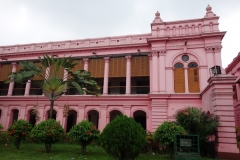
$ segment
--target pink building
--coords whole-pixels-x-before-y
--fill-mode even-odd
[[[11,123],[17,119],[24,119],[34,124],[34,116],[31,112],[34,105],[38,104],[39,108],[40,120],[44,120],[48,119],[50,102],[42,94],[33,84],[29,83],[25,85],[12,83],[7,85],[2,82],[7,78],[7,73],[19,70],[18,62],[24,60],[29,60],[36,61],[36,66],[38,57],[48,53],[52,53],[59,58],[66,54],[76,58],[79,63],[76,69],[84,69],[90,71],[101,88],[101,94],[100,98],[89,95],[78,95],[73,88],[55,102],[54,108],[56,120],[60,121],[67,132],[74,125],[84,119],[88,119],[101,130],[113,119],[121,113],[133,118],[137,121],[141,123],[144,128],[153,132],[161,124],[167,120],[174,120],[174,114],[179,111],[184,109],[189,106],[197,107],[220,116],[220,121],[221,125],[218,130],[218,145],[216,146],[219,153],[239,153],[236,142],[233,102],[232,96],[233,94],[232,85],[236,80],[236,76],[222,74],[213,76],[210,75],[209,69],[215,65],[222,66],[221,57],[221,42],[226,32],[219,30],[218,16],[213,13],[211,7],[207,6],[207,11],[203,18],[165,22],[161,19],[159,11],[156,14],[150,28],[150,33],[99,38],[61,41],[56,42],[36,43],[20,45],[4,46],[0,46],[0,96],[0,122],[6,130]],[[64,105],[69,105],[71,110],[68,117],[63,116]],[[222,73],[226,72],[222,68]]]
[[[237,76],[237,78],[233,84],[233,86],[234,96],[233,94],[234,104],[235,118],[236,126],[240,127],[240,62],[239,64],[240,58],[240,51],[238,54],[228,66],[226,69],[226,72],[227,74]]]

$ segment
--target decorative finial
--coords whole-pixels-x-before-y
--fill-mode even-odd
[[[212,8],[208,3],[208,5],[206,9],[207,12],[211,12]]]
[[[163,22],[161,18],[160,17],[160,13],[157,11],[155,14],[155,18],[153,22],[154,23],[159,23]]]
[[[160,13],[157,11],[155,14],[156,17],[160,17]]]
[[[209,4],[206,8],[207,13],[206,14],[204,17],[206,18],[211,17],[215,17],[217,15],[212,12],[212,8]]]

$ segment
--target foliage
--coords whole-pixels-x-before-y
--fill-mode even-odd
[[[208,113],[210,112],[205,112],[200,109],[193,107],[188,107],[187,109],[176,114],[175,117],[176,119],[178,124],[182,126],[185,130],[187,130],[189,134],[192,134],[199,135],[200,147],[202,154],[208,154],[206,149],[208,145],[209,141],[209,137],[210,137],[215,134],[216,130],[219,125],[219,121],[218,123],[219,118],[218,116]]]
[[[11,142],[13,141],[13,137],[10,136],[7,131],[2,131],[4,132],[0,132],[0,144],[6,144],[6,145]]]
[[[5,145],[0,145],[0,149],[1,157],[0,159],[5,160],[115,160],[111,157],[109,157],[102,147],[91,145],[88,146],[88,152],[84,155],[79,154],[79,145],[77,144],[66,144],[58,143],[54,145],[54,151],[50,153],[46,154],[42,145],[40,144],[30,144],[25,143],[21,144],[21,150],[14,150],[14,146],[13,145],[3,146]],[[170,160],[168,156],[158,155],[153,155],[152,153],[148,153],[146,154],[142,154],[135,160]]]
[[[183,128],[180,126],[179,126],[172,122],[165,121],[163,124],[158,127],[154,134],[154,139],[162,145],[165,146],[169,147],[173,147],[174,140],[175,136],[175,134],[187,134],[187,131]]]
[[[54,119],[50,119],[41,122],[35,126],[32,130],[31,134],[33,138],[36,138],[40,140],[40,141],[45,143],[45,146],[46,152],[50,152],[52,144],[53,144],[61,140],[61,139],[64,134],[64,130],[60,124],[60,123],[56,121]]]
[[[118,116],[106,126],[100,136],[100,140],[105,151],[111,156],[117,159],[122,160],[130,159],[134,159],[138,156],[146,142],[146,134],[144,130],[139,123],[136,123],[133,119],[128,117],[124,115],[119,115],[121,116]]]
[[[4,129],[3,128],[3,127],[0,123],[0,130]]]
[[[145,153],[146,153],[150,151],[151,151],[155,152],[153,153],[160,152],[159,143],[154,140],[153,135],[150,131],[147,130],[146,133],[146,141],[145,145],[142,150],[144,154]]]
[[[19,149],[21,140],[25,138],[25,135],[30,133],[32,129],[32,128],[31,124],[27,122],[24,120],[17,120],[19,121],[15,121],[8,129],[8,131],[9,135],[14,137],[14,144],[17,149]]]
[[[54,102],[56,100],[64,94],[69,88],[73,87],[77,89],[80,94],[84,94],[85,92],[89,94],[98,95],[96,91],[100,89],[96,82],[93,79],[93,78],[89,72],[83,70],[79,70],[74,72],[72,70],[77,64],[71,56],[68,57],[54,58],[54,56],[44,55],[43,58],[39,57],[39,61],[41,62],[41,66],[37,66],[31,61],[21,61],[20,64],[23,68],[16,72],[10,73],[5,83],[9,83],[13,81],[19,83],[25,83],[32,79],[35,80],[30,83],[35,83],[38,87],[42,89],[45,96],[49,99],[51,103],[50,108],[50,118],[52,118],[52,114]],[[63,74],[65,69],[68,74]]]
[[[70,129],[69,134],[68,132],[69,137],[73,138],[74,141],[79,143],[81,145],[82,149],[82,154],[85,154],[86,148],[86,146],[90,144],[93,140],[98,139],[100,131],[94,126],[93,127],[92,123],[86,120],[80,121],[77,125],[73,126],[74,127]]]

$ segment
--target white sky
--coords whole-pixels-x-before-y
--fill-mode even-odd
[[[208,4],[212,6],[212,10],[217,16],[221,16],[219,22],[221,31],[227,31],[222,44],[223,45],[222,54],[223,67],[225,68],[240,51],[240,0],[61,0],[0,0],[0,46],[19,44],[58,41],[91,38],[114,36],[132,34],[151,33],[150,23],[154,20],[156,11],[160,12],[163,21],[169,21],[190,19],[199,18],[203,18],[206,12],[205,8],[206,8]]]

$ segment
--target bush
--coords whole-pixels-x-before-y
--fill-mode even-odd
[[[7,131],[2,131],[4,132],[0,132],[0,144],[5,144],[6,145],[12,142],[13,141],[13,137],[10,136]]]
[[[32,128],[31,124],[27,122],[24,120],[17,120],[19,121],[15,121],[8,129],[8,131],[9,135],[14,137],[14,144],[17,149],[19,149],[20,145],[20,142],[25,138],[26,134],[29,134],[31,132]]]
[[[154,134],[154,140],[155,140],[161,144],[162,146],[166,146],[169,151],[171,156],[173,154],[173,150],[175,134],[187,134],[186,130],[180,126],[179,126],[172,122],[165,121],[163,124],[158,127]]]
[[[32,137],[40,140],[40,141],[45,143],[45,146],[46,152],[50,152],[52,144],[53,144],[61,140],[61,139],[64,134],[64,130],[60,124],[60,123],[56,121],[53,119],[49,119],[45,121],[43,121],[38,124],[33,128],[31,133]]]
[[[180,125],[186,130],[187,130],[189,134],[194,134],[199,136],[200,148],[201,154],[204,155],[213,155],[215,154],[211,152],[215,152],[212,148],[211,151],[206,149],[208,146],[209,148],[209,143],[213,143],[214,142],[209,142],[209,137],[215,134],[216,132],[217,127],[219,126],[219,122],[218,121],[219,117],[208,112],[204,112],[197,108],[193,107],[188,107],[186,110],[182,111],[175,115],[177,122]]]
[[[68,136],[72,138],[73,140],[81,145],[82,149],[82,154],[85,154],[87,145],[88,145],[94,140],[98,139],[100,133],[98,129],[96,129],[96,127],[92,125],[92,123],[86,120],[84,120],[82,121],[76,125],[69,131]]]
[[[0,123],[0,130],[4,129],[3,128],[3,127]]]
[[[118,116],[106,126],[100,136],[100,140],[102,144],[102,146],[109,155],[115,158],[120,160],[131,159],[135,159],[139,154],[146,143],[146,135],[145,131],[140,124],[136,123],[133,119],[128,117],[124,115],[120,115],[122,116]]]

